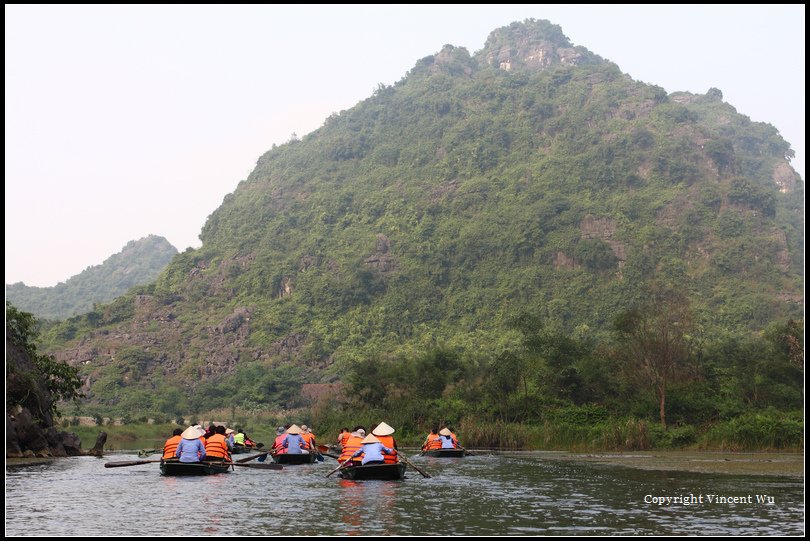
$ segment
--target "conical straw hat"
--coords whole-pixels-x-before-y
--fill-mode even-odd
[[[293,425],[287,429],[287,433],[293,435],[300,435],[302,432],[301,428],[297,425],[293,424],[295,425]]]
[[[186,429],[180,436],[184,439],[193,440],[199,438],[205,434],[204,430],[195,426],[191,426]]]
[[[385,422],[382,422],[378,425],[372,430],[372,434],[379,436],[387,436],[393,434],[396,430]]]
[[[379,443],[380,441],[379,439],[372,434],[370,434],[364,438],[361,442],[362,444],[375,443]]]

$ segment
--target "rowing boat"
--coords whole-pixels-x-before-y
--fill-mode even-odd
[[[239,454],[252,453],[256,449],[255,446],[247,446],[239,444],[234,444],[232,451],[231,449],[231,454]]]
[[[381,464],[363,465],[346,467],[341,469],[339,474],[343,479],[358,480],[399,480],[404,478],[405,471],[407,466],[404,462],[392,464]]]
[[[229,464],[220,464],[213,462],[207,462],[185,463],[177,461],[161,461],[160,466],[160,473],[164,476],[191,476],[208,475],[229,472]]]

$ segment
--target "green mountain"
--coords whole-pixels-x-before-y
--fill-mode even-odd
[[[666,91],[632,79],[616,65],[569,41],[557,25],[532,19],[495,30],[477,54],[451,45],[421,60],[396,85],[382,86],[352,109],[331,115],[317,131],[264,153],[251,173],[208,219],[201,232],[202,247],[179,254],[155,282],[49,331],[48,345],[58,358],[81,365],[89,380],[89,395],[96,403],[172,413],[233,404],[294,405],[300,384],[346,380],[361,365],[374,372],[376,363],[417,357],[440,346],[466,366],[490,366],[502,353],[521,349],[523,337],[512,322],[530,313],[551,332],[596,344],[609,340],[615,315],[645,300],[652,285],[676,288],[689,300],[706,336],[753,336],[773,322],[803,317],[804,183],[788,164],[793,152],[772,125],[750,121],[711,88],[705,95]],[[448,395],[450,387],[440,386],[438,396]]]
[[[40,318],[56,319],[60,320],[92,310],[95,304],[107,303],[126,292],[134,286],[148,284],[154,280],[178,252],[164,237],[151,235],[136,241],[131,241],[118,253],[111,256],[100,265],[88,267],[79,274],[53,287],[30,287],[21,282],[10,285],[6,283],[6,299],[21,310],[29,312]]]

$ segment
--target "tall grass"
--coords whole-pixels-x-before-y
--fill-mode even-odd
[[[766,410],[759,413],[749,413],[718,424],[709,430],[701,440],[700,444],[701,448],[711,448],[731,451],[791,449],[801,450],[804,446],[802,412],[787,414],[773,410]]]
[[[464,447],[509,450],[626,451],[668,448],[696,447],[702,449],[737,451],[760,450],[801,450],[803,446],[803,411],[788,413],[774,410],[745,414],[701,430],[691,425],[675,426],[665,430],[658,424],[635,418],[613,418],[589,413],[586,418],[571,417],[572,411],[561,415],[549,415],[543,423],[529,424],[494,421],[467,415],[452,427]],[[395,436],[400,447],[420,447],[431,427],[427,422],[410,417],[407,413],[372,410],[356,412],[330,407],[273,412],[240,411],[232,409],[210,411],[193,419],[187,418],[182,426],[173,423],[88,426],[73,426],[66,417],[60,429],[75,433],[80,437],[84,448],[92,447],[99,432],[104,431],[108,434],[106,449],[112,450],[160,448],[176,427],[184,428],[189,424],[218,422],[233,428],[242,428],[255,441],[271,446],[277,425],[292,423],[305,423],[312,427],[319,443],[334,443],[341,428],[362,425],[369,431],[380,421],[385,421],[397,429]]]

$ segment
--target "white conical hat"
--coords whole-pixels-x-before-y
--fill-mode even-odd
[[[372,430],[372,434],[379,436],[387,436],[393,434],[396,430],[385,422],[382,422],[378,425]]]
[[[180,435],[184,439],[192,440],[197,439],[205,435],[205,431],[200,428],[196,426],[190,426]]]
[[[370,434],[364,438],[361,442],[362,444],[375,443],[380,443],[380,440],[372,434]]]
[[[302,433],[302,429],[297,425],[294,424],[287,429],[287,433],[293,435],[299,435]]]
[[[452,434],[449,429],[445,428],[439,431],[440,436],[441,435],[448,436],[452,436]]]

